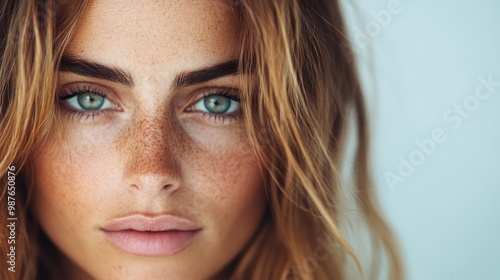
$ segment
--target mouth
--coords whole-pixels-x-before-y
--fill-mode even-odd
[[[113,220],[101,229],[104,233],[109,243],[123,251],[134,255],[143,256],[160,256],[165,257],[174,255],[182,251],[190,245],[201,230],[202,229],[192,222],[186,219],[170,215],[165,215],[150,217],[139,215],[134,215]]]

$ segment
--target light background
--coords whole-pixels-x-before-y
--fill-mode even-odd
[[[352,39],[357,47],[363,82],[368,97],[372,130],[372,154],[375,179],[385,215],[399,236],[405,259],[408,280],[500,280],[500,85],[496,86],[490,96],[474,104],[475,89],[481,84],[478,77],[491,78],[500,83],[500,0],[464,1],[398,0],[343,0]],[[425,155],[415,142],[431,138],[434,129],[441,129],[445,138]],[[414,170],[410,175],[400,173],[401,157],[408,160],[413,154]],[[385,176],[389,173],[400,176],[404,181],[390,184]],[[453,107],[464,103],[468,105],[463,118]],[[461,125],[445,119],[444,114],[461,119]],[[383,15],[386,10],[385,17],[377,23],[375,14]],[[399,8],[388,11],[391,4]],[[487,94],[487,90],[483,87],[480,92]]]

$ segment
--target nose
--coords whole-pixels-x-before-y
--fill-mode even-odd
[[[154,196],[161,194],[170,194],[176,191],[180,187],[181,175],[179,164],[175,157],[175,149],[177,136],[171,125],[168,125],[166,118],[145,116],[133,124],[126,136],[126,141],[125,149],[121,152],[126,155],[125,182],[131,188],[136,189],[144,193]]]

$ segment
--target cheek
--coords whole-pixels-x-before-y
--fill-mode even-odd
[[[32,160],[33,166],[34,185],[33,194],[34,199],[32,210],[39,223],[45,232],[56,244],[60,245],[61,241],[65,243],[69,242],[70,236],[74,237],[79,235],[80,228],[84,228],[85,215],[84,217],[81,204],[75,200],[75,180],[70,165],[71,160],[69,156],[67,146],[59,144],[49,140],[48,143],[55,144],[54,147],[45,146],[40,148]],[[83,198],[81,193],[77,195]]]
[[[225,176],[221,176],[224,183],[215,185],[213,193],[212,202],[216,208],[212,216],[220,222],[219,228],[226,229],[227,238],[241,234],[242,240],[250,235],[256,230],[265,208],[265,194],[263,184],[262,176],[255,159],[249,155],[246,159],[243,155],[239,157],[235,157],[225,162]]]
[[[228,152],[224,158],[214,159],[207,163],[211,168],[206,171],[199,172],[196,176],[199,182],[196,185],[200,188],[199,192],[218,208],[224,211],[229,211],[244,207],[258,199],[262,199],[263,193],[263,186],[262,176],[258,167],[256,159],[249,153],[238,153],[232,154]]]
[[[243,245],[257,228],[264,212],[266,200],[263,177],[256,159],[250,146],[244,137],[227,140],[229,142],[214,144],[213,151],[220,151],[216,153],[206,154],[197,163],[204,165],[198,165],[189,176],[197,193],[194,205],[198,205],[202,211],[210,213],[211,222],[214,223],[211,228],[217,229],[217,235],[220,240],[233,240],[232,244],[228,242],[219,245],[226,248],[233,246]],[[240,247],[233,247],[239,249]]]
[[[262,175],[259,168],[258,162],[250,145],[243,127],[239,127],[235,129],[223,132],[210,131],[206,131],[202,129],[194,129],[195,133],[191,133],[190,127],[186,130],[189,134],[191,150],[197,152],[191,154],[191,159],[183,164],[189,167],[189,174],[185,174],[184,179],[188,181],[187,186],[193,186],[195,192],[200,193],[198,205],[203,205],[207,203],[211,203],[210,208],[220,209],[220,211],[227,211],[231,209],[238,209],[257,199],[263,200],[264,192]]]
[[[91,135],[80,135],[76,137],[69,134],[66,140],[58,140],[54,137],[47,139],[46,144],[38,150],[32,160],[34,171],[34,213],[48,233],[68,230],[75,231],[74,227],[86,228],[82,225],[91,218],[93,213],[102,211],[107,205],[104,201],[110,197],[106,187],[113,178],[112,174],[116,172],[112,170],[114,166],[111,154],[103,146],[105,139],[93,138],[98,140],[90,141]]]

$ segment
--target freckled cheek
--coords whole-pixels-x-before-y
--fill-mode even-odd
[[[225,200],[230,196],[232,197],[229,203],[243,198],[245,192],[247,196],[252,196],[261,189],[262,176],[258,167],[258,162],[254,155],[252,148],[246,136],[246,132],[242,126],[237,126],[233,128],[217,131],[211,130],[207,131],[199,129],[195,131],[197,133],[191,133],[190,137],[197,146],[197,157],[188,160],[187,164],[195,167],[191,173],[199,174],[201,182],[197,182],[196,185],[202,185],[214,198]]]
[[[113,176],[116,172],[116,158],[106,141],[106,137],[97,138],[94,142],[88,140],[88,135],[69,133],[64,141],[57,141],[53,138],[48,140],[45,145],[39,149],[33,160],[35,180],[35,202],[40,209],[49,209],[56,208],[63,209],[63,213],[72,213],[72,215],[80,215],[82,219],[95,209],[97,212],[101,206],[99,201],[106,197],[112,197],[108,192]]]
[[[66,153],[71,153],[71,157],[77,157],[82,160],[91,159],[95,159],[105,155],[107,150],[108,151],[113,148],[112,144],[115,138],[117,138],[124,125],[122,122],[115,121],[111,121],[103,125],[96,126],[90,125],[89,127],[77,125],[68,125],[66,141],[59,141],[59,146],[64,145],[66,149]]]
[[[88,217],[83,209],[88,207],[81,205],[85,201],[92,201],[87,198],[86,193],[76,186],[77,182],[70,172],[71,170],[65,161],[58,161],[60,158],[55,155],[50,156],[42,155],[34,160],[35,185],[34,192],[34,211],[38,219],[49,236],[56,237],[56,240],[64,240],[65,235],[72,235],[76,228],[86,228],[81,226],[85,222]]]
[[[200,182],[198,183],[207,195],[216,212],[215,216],[220,217],[222,221],[228,221],[238,219],[238,216],[252,214],[248,212],[250,208],[261,206],[265,204],[265,194],[262,175],[258,166],[258,161],[254,156],[249,146],[236,145],[240,149],[229,149],[224,153],[205,161],[206,167],[209,172],[203,172],[199,178]]]
[[[208,165],[211,172],[201,173],[198,184],[205,195],[198,194],[196,203],[206,219],[208,236],[212,236],[213,250],[228,255],[238,252],[256,231],[263,217],[266,205],[266,198],[263,179],[256,159],[250,151],[244,149],[232,152],[228,151],[225,157],[222,157]]]
[[[192,171],[195,173],[204,173],[203,177],[210,180],[216,188],[218,186],[226,188],[232,185],[238,185],[255,175],[257,166],[257,161],[253,154],[252,149],[244,135],[244,131],[236,130],[230,130],[217,133],[212,132],[207,133],[199,132],[191,137],[195,146],[195,153],[188,152],[196,156],[187,159],[186,165],[196,166],[197,171]]]

